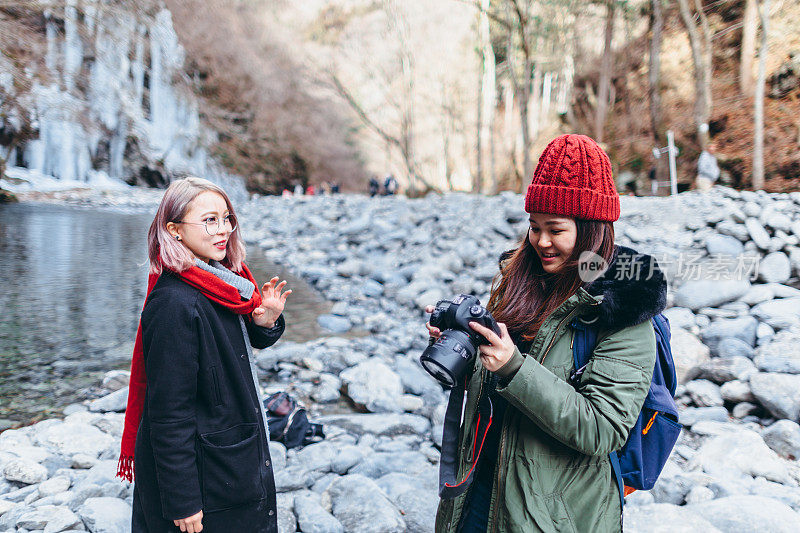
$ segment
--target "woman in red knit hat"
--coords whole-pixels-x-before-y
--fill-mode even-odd
[[[132,482],[135,469],[132,532],[221,532],[239,531],[272,533],[277,531],[276,495],[268,445],[269,435],[251,347],[264,348],[276,343],[285,328],[282,313],[289,290],[275,277],[260,289],[244,262],[245,250],[231,202],[222,188],[204,179],[186,178],[174,182],[167,188],[148,234],[150,269],[148,291],[135,344],[118,475]]]
[[[656,356],[655,333],[649,320],[666,306],[666,280],[651,257],[614,244],[614,221],[620,217],[620,200],[614,184],[609,158],[595,141],[583,135],[563,135],[553,140],[542,153],[524,202],[531,226],[517,248],[503,254],[488,305],[502,332],[501,336],[473,322],[471,326],[491,342],[482,346],[469,382],[458,447],[459,480],[474,469],[472,481],[464,495],[440,502],[436,523],[436,532],[621,531],[621,502],[607,454],[622,447],[639,414],[651,381]],[[599,331],[598,341],[577,388],[567,382],[573,369],[572,345],[575,329],[589,323]],[[479,400],[490,399],[492,421],[487,430],[476,428]],[[642,275],[630,275],[630,264],[637,264]],[[427,324],[432,338],[441,333]]]

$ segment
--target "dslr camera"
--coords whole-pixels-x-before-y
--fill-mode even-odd
[[[500,336],[501,332],[495,320],[475,296],[462,294],[455,297],[452,301],[442,300],[438,302],[430,318],[430,324],[441,331],[440,337],[421,354],[420,362],[425,370],[446,387],[451,388],[461,381],[471,369],[480,344],[490,344],[487,339],[472,329],[468,324],[474,321],[492,330]]]

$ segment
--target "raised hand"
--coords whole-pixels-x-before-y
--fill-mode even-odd
[[[481,345],[479,349],[481,361],[484,367],[491,372],[495,372],[502,367],[510,360],[514,353],[515,347],[514,343],[508,332],[506,325],[502,323],[498,323],[501,333],[500,337],[492,330],[476,322],[470,322],[469,325],[472,329],[486,338],[492,344],[486,345]]]
[[[254,323],[259,326],[266,327],[273,327],[275,322],[284,310],[286,300],[292,289],[281,293],[287,282],[285,280],[280,282],[277,276],[272,278],[269,282],[265,283],[261,289],[262,301],[261,305],[253,311],[252,316]]]

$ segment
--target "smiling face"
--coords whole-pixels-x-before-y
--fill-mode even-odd
[[[548,273],[556,273],[564,264],[571,255],[575,246],[577,235],[577,226],[573,218],[543,213],[530,213],[530,227],[528,231],[528,239],[540,258],[543,269]]]
[[[186,212],[179,223],[169,222],[166,227],[174,237],[179,237],[180,242],[185,246],[198,258],[207,263],[212,259],[220,262],[226,257],[228,241],[232,230],[231,225],[221,222],[215,234],[209,235],[205,227],[206,221],[224,221],[230,213],[225,199],[215,191],[205,191],[196,196],[190,203]],[[215,224],[209,224],[213,231]]]

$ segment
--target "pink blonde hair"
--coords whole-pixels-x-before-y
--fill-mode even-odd
[[[163,268],[177,272],[186,270],[195,265],[195,256],[189,249],[174,238],[167,229],[167,223],[181,221],[190,207],[191,202],[201,193],[211,191],[218,193],[225,201],[230,214],[236,216],[232,203],[223,189],[210,181],[196,177],[188,177],[172,182],[166,190],[148,232],[148,251],[151,273],[161,274]],[[226,256],[221,262],[226,267],[236,272],[240,272],[246,253],[239,230],[230,234],[227,245]]]

